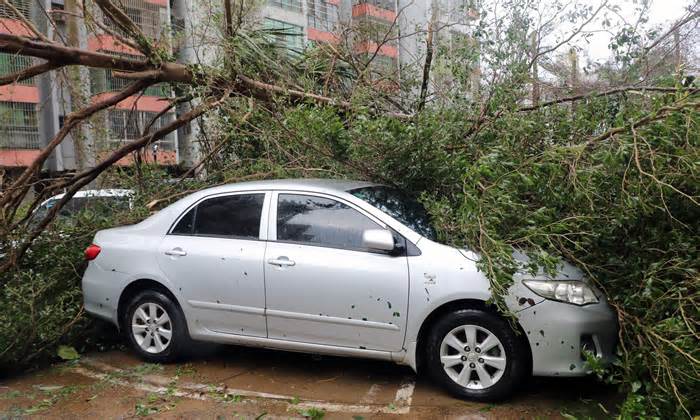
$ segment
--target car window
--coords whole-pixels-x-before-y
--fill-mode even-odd
[[[173,234],[186,234],[188,235],[193,233],[194,222],[194,218],[196,207],[189,210],[178,222],[171,232]]]
[[[203,201],[182,217],[171,233],[178,234],[190,234],[206,236],[218,236],[255,239],[259,238],[260,223],[264,198],[264,194],[241,194],[210,198]]]
[[[130,199],[128,196],[87,196],[85,197],[73,197],[62,207],[57,216],[64,219],[73,217],[79,213],[86,211],[99,215],[108,215],[120,211],[129,209]],[[37,222],[45,217],[49,210],[61,200],[54,198],[49,200],[37,209],[31,219]]]
[[[338,248],[363,250],[362,240],[363,232],[369,229],[380,229],[380,226],[356,210],[336,200],[306,195],[290,194],[280,194],[278,198],[277,219],[277,240],[304,243]]]
[[[350,190],[349,193],[361,199],[397,220],[417,233],[431,240],[436,241],[437,236],[429,217],[423,205],[417,200],[407,195],[396,189],[384,186],[374,186]]]
[[[117,211],[129,209],[129,196],[88,196],[86,197],[75,197],[70,200],[67,206],[70,213],[78,213],[82,211],[88,210],[97,212],[101,214],[108,214]]]

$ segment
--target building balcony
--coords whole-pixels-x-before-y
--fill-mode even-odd
[[[10,0],[9,2],[18,10],[28,19],[31,19],[32,6],[33,2],[32,0]],[[15,14],[12,9],[3,3],[0,3],[0,17],[3,18],[15,19],[17,18]]]
[[[3,3],[0,3],[0,33],[6,33],[15,35],[32,37],[34,34],[25,24],[20,21],[12,9],[11,9]],[[15,8],[21,12],[24,17],[30,20],[32,19],[32,10],[34,3],[30,0],[10,0],[10,2]]]
[[[6,149],[0,148],[0,168],[19,168],[28,166],[40,155],[40,149]]]
[[[131,141],[141,138],[144,129],[159,112],[135,111],[131,109],[117,108],[108,110],[106,117],[108,129],[107,140],[101,149],[115,149]],[[164,138],[152,144],[156,146],[155,155],[152,146],[143,150],[144,161],[168,165],[177,164],[176,139],[176,132],[171,132]],[[150,132],[156,131],[174,120],[175,114],[171,112],[157,118],[151,128]],[[118,165],[126,166],[133,163],[133,156],[127,156],[118,161]]]
[[[362,41],[356,44],[354,49],[355,53],[362,54],[368,54],[370,55],[376,52],[380,55],[393,58],[398,58],[398,49],[396,46],[388,44],[384,44],[380,46],[375,41],[367,41]]]
[[[307,30],[307,38],[309,41],[322,42],[333,44],[337,44],[340,40],[338,36],[334,33],[320,30],[310,27]]]
[[[0,150],[11,149],[36,149],[40,148],[40,140],[36,107],[35,103],[5,101],[0,103]],[[25,155],[19,154],[18,158]]]
[[[392,22],[396,19],[397,15],[396,11],[394,7],[388,8],[381,7],[377,5],[367,2],[368,3],[362,2],[353,5],[352,10],[352,14],[353,18],[356,18],[366,16],[370,16],[387,21]],[[377,2],[378,4],[382,4],[381,2]]]
[[[167,8],[167,0],[123,0],[117,3],[125,13],[140,29],[146,37],[156,40],[160,40],[167,35],[169,20]],[[125,35],[110,18],[104,15],[99,8],[94,7],[93,13],[96,19],[101,19],[105,26],[113,31],[122,35]]]
[[[268,6],[275,7],[287,11],[295,13],[303,13],[302,0],[268,0],[267,2]]]

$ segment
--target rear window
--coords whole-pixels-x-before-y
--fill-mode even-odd
[[[216,197],[204,200],[185,214],[178,222],[170,234],[208,236],[251,239],[259,238],[261,217],[264,198],[264,194],[240,194],[235,195]]]

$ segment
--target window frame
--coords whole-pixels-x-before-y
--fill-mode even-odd
[[[332,200],[339,202],[358,212],[374,223],[378,225],[378,228],[389,230],[393,235],[397,236],[407,243],[408,241],[403,235],[375,216],[346,199],[335,195],[310,191],[296,190],[274,190],[272,194],[270,201],[268,221],[268,229],[267,233],[268,241],[282,243],[341,250],[393,256],[404,256],[405,253],[398,254],[390,251],[382,251],[363,248],[350,248],[316,243],[297,241],[279,240],[277,237],[277,212],[280,195],[300,195],[309,196]]]
[[[259,241],[267,241],[267,230],[270,202],[270,191],[250,190],[245,191],[240,191],[212,194],[202,197],[190,205],[183,211],[182,211],[170,226],[166,234],[167,235],[187,237],[208,238]],[[257,238],[249,237],[221,235],[201,234],[194,234],[193,232],[188,234],[180,233],[173,233],[173,231],[182,218],[198,206],[203,202],[209,199],[240,195],[254,195],[256,194],[263,195],[263,204],[261,209],[260,222]],[[196,209],[193,221],[193,228],[196,221]]]

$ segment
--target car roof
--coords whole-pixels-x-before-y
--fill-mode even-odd
[[[133,191],[128,189],[102,189],[98,190],[84,190],[78,191],[74,194],[73,198],[95,197],[123,197],[133,195]],[[56,199],[60,199],[64,197],[66,193],[62,193],[51,197],[43,203]]]
[[[364,181],[332,179],[321,179],[305,178],[303,179],[280,179],[270,180],[250,181],[223,185],[205,190],[209,193],[252,189],[285,189],[296,190],[298,189],[316,191],[327,191],[346,192],[354,189],[373,186],[378,186],[379,184]]]

